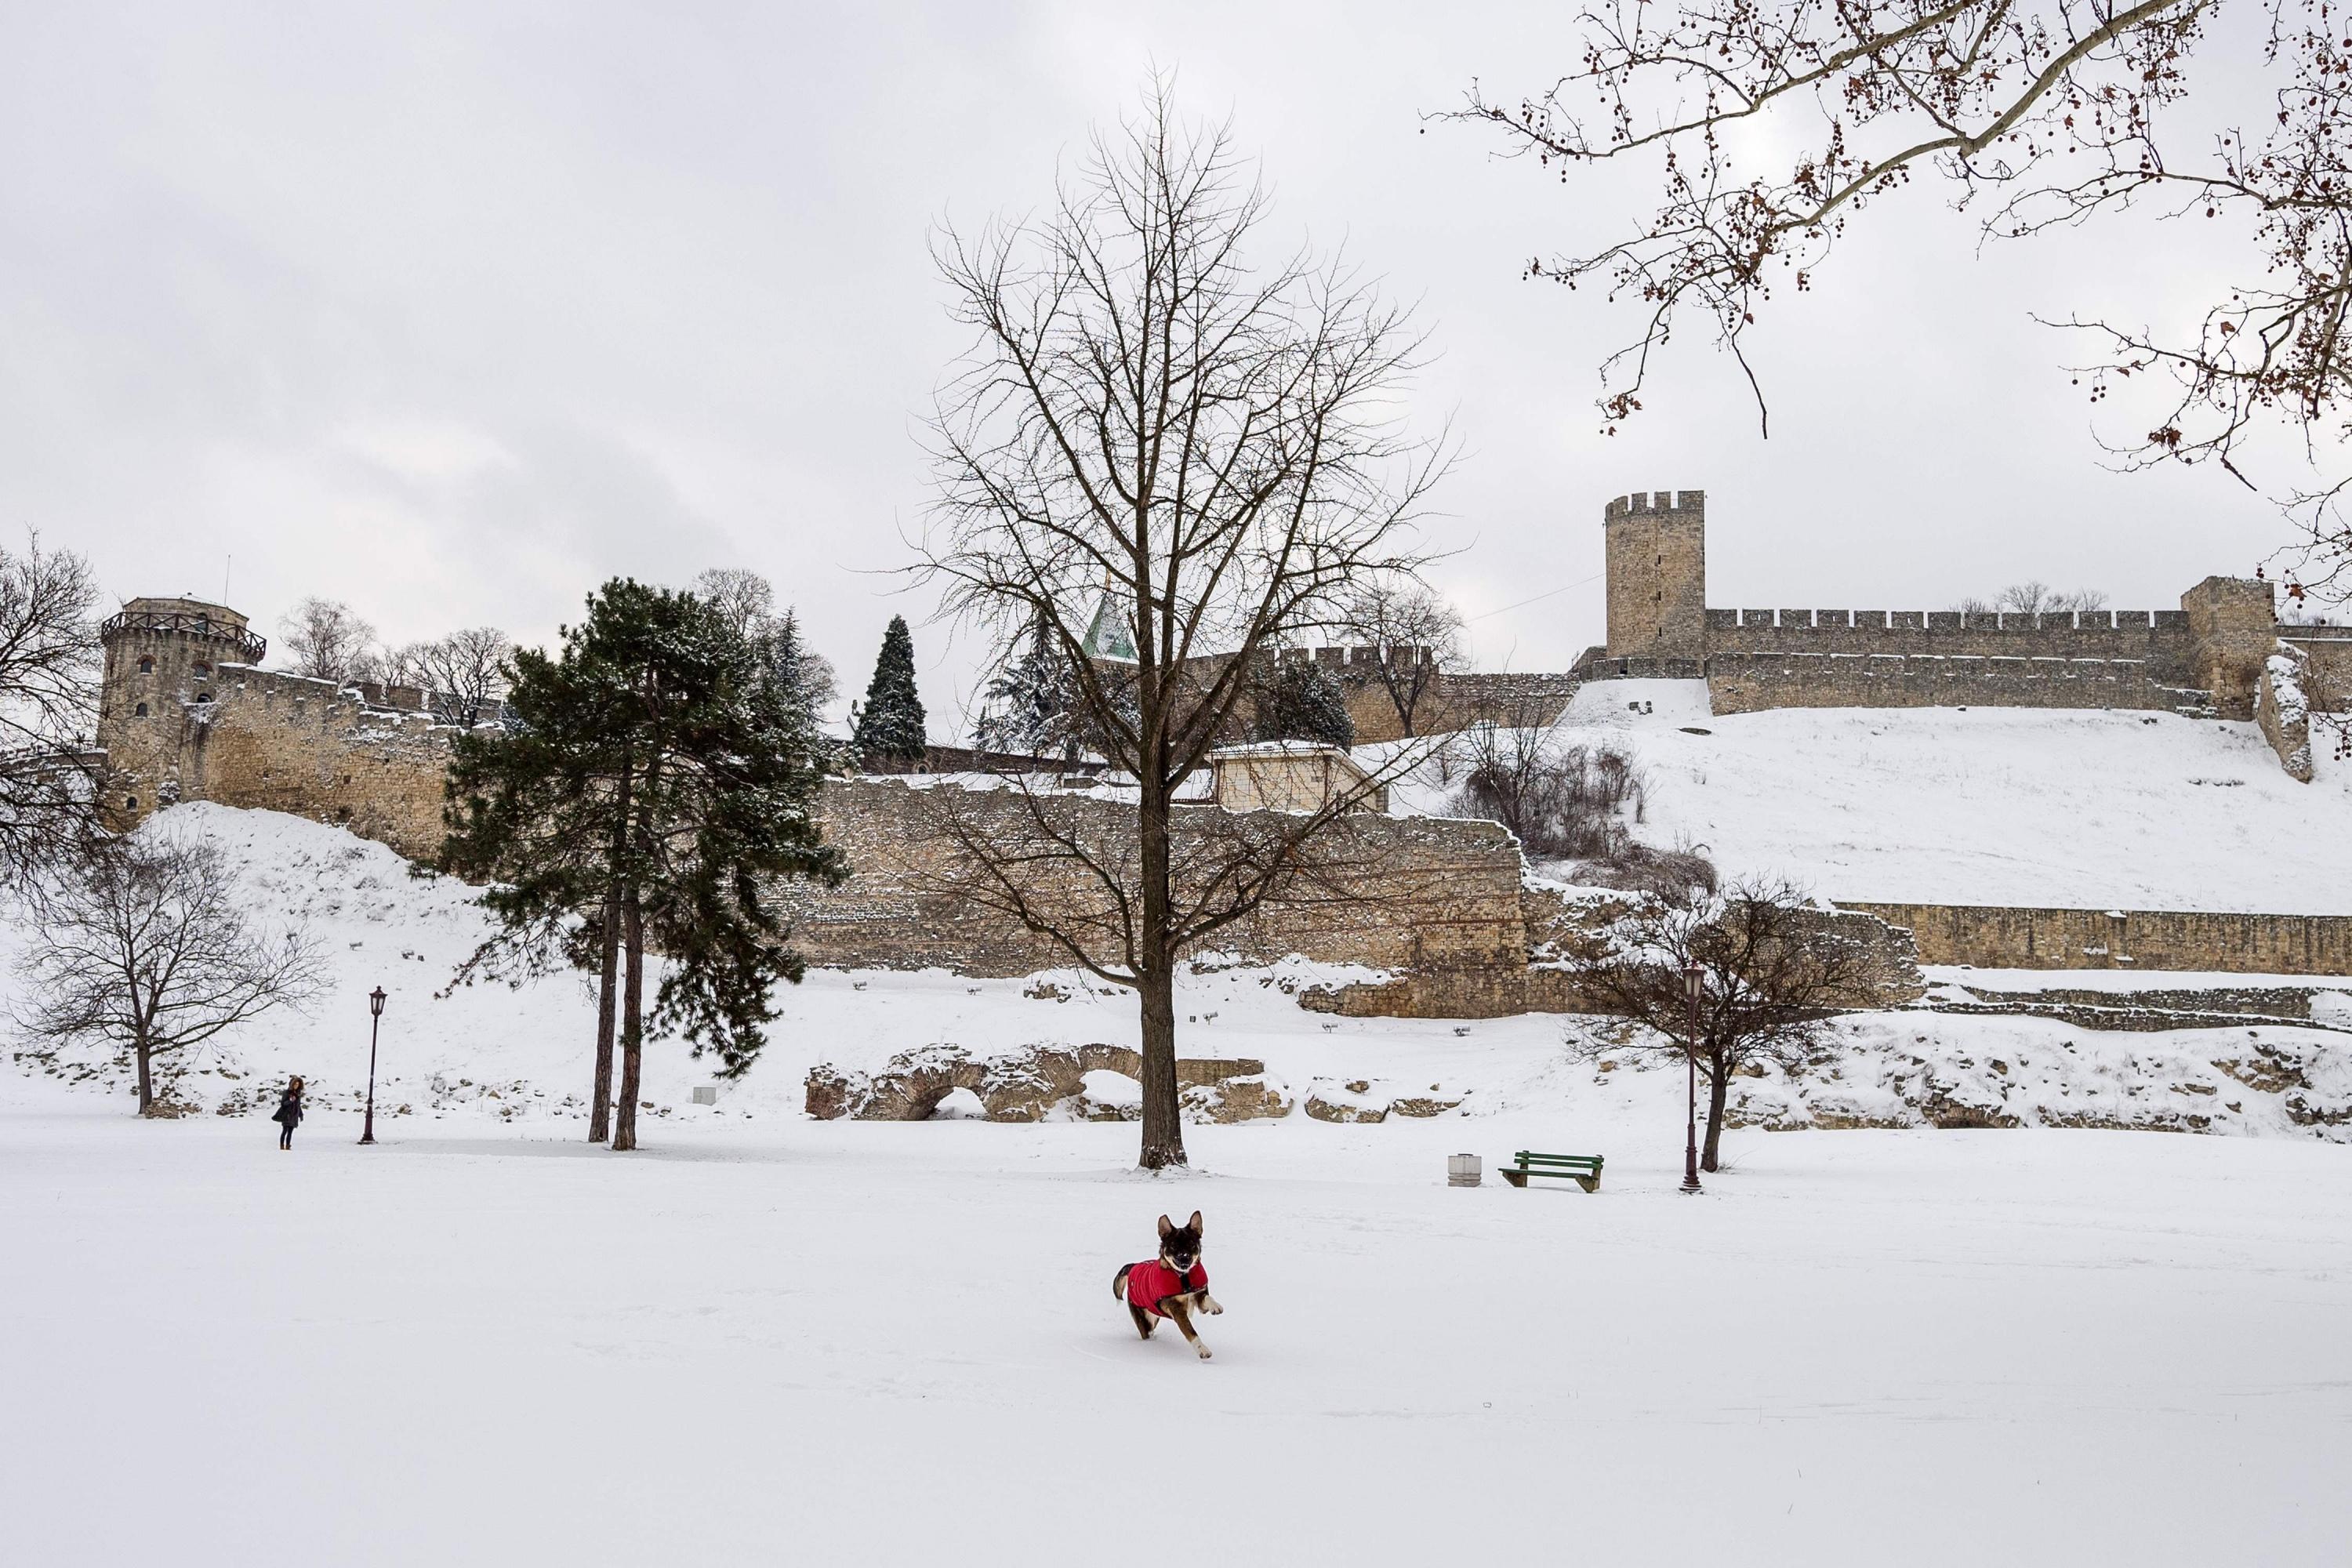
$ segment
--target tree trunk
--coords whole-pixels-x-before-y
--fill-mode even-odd
[[[1138,979],[1142,1104],[1141,1168],[1148,1170],[1186,1166],[1177,1077],[1173,992],[1175,956],[1168,936],[1171,923],[1169,812],[1164,792],[1147,778],[1139,809],[1139,867],[1141,875]]]
[[[614,825],[609,851],[614,875],[608,886],[604,905],[599,1000],[597,1048],[589,1142],[605,1142],[610,1131],[618,959],[621,941],[621,884],[618,869],[625,853],[631,819],[634,765],[632,757],[625,752],[615,803]]]
[[[611,1148],[616,1152],[633,1151],[636,1146],[635,1123],[639,1099],[644,963],[642,912],[638,889],[633,886],[625,893],[624,925],[626,957],[621,1037],[621,1080]]]
[[[1701,1165],[1706,1172],[1714,1173],[1718,1170],[1718,1147],[1727,1091],[1727,1067],[1719,1058],[1712,1061],[1710,1075],[1707,1120],[1702,1148]]]
[[[149,1042],[143,1037],[134,1042],[137,1069],[138,1107],[140,1115],[145,1116],[152,1111],[153,1101],[152,1069],[152,1053]]]
[[[607,892],[603,917],[602,960],[598,995],[598,1027],[589,1142],[604,1142],[609,1137],[613,1094],[612,1089],[622,920],[617,882]]]

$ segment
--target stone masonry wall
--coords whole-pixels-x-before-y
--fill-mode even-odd
[[[1527,934],[1519,906],[1520,858],[1517,844],[1497,823],[1360,816],[1345,819],[1345,862],[1325,885],[1301,885],[1212,937],[1208,946],[1267,962],[1295,952],[1318,960],[1384,967],[1469,970],[1526,967]],[[915,789],[896,781],[848,780],[827,783],[818,809],[827,839],[844,849],[854,871],[838,889],[794,884],[786,890],[794,945],[813,963],[858,967],[916,968],[937,965],[973,975],[1012,976],[1071,963],[1060,946],[956,891],[958,852],[937,830],[938,813],[946,807],[1018,834],[1025,809],[1018,795],[1006,790]],[[1053,801],[1057,824],[1114,855],[1133,813],[1118,804],[1073,795]],[[1203,806],[1179,811],[1178,859],[1204,829],[1226,830],[1247,819]],[[1083,899],[1083,884],[1074,882],[1070,899]]]
[[[2023,969],[2121,968],[2152,970],[2352,976],[2352,916],[2221,913],[1837,901],[1840,910],[1866,913],[1911,931],[1921,963]]]
[[[425,713],[375,710],[332,682],[232,666],[223,668],[213,702],[156,716],[151,721],[177,732],[177,792],[182,798],[207,799],[238,806],[282,811],[339,825],[422,862],[436,858],[445,832],[442,816],[450,741],[458,731]]]
[[[439,850],[449,740],[457,732],[427,712],[380,710],[335,683],[262,670],[226,657],[235,647],[224,637],[133,627],[108,637],[98,739],[108,756],[107,817],[118,829],[132,826],[160,807],[185,799],[282,811],[346,826],[415,859],[431,860]]]
[[[1706,612],[1708,652],[2132,660],[2148,665],[2160,685],[2194,686],[2196,640],[2186,610],[1965,614],[1956,611],[1710,609]]]
[[[2201,706],[2204,694],[2161,685],[2147,664],[2137,660],[1820,654],[1717,654],[1705,664],[1711,710],[1720,715],[1775,709],[1828,707],[1953,707],[1972,706],[2174,710]]]
[[[1659,491],[1618,497],[1604,507],[1607,650],[1619,657],[1696,658],[1706,652],[1705,494],[1701,490]]]

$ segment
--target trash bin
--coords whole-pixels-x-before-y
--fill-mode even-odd
[[[1476,1187],[1481,1185],[1483,1170],[1481,1157],[1474,1153],[1459,1153],[1449,1156],[1447,1174],[1449,1187]]]
[[[693,1086],[692,1092],[692,1103],[698,1105],[716,1105],[718,1098],[718,1089],[716,1085]]]

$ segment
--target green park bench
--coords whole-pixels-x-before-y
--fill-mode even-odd
[[[1524,1188],[1530,1176],[1552,1176],[1575,1180],[1587,1194],[1598,1191],[1603,1162],[1603,1156],[1549,1154],[1520,1151],[1516,1153],[1516,1166],[1498,1169],[1498,1173],[1514,1187]]]

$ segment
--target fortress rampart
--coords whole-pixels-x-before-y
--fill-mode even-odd
[[[2320,975],[2352,974],[2352,916],[1900,903],[1835,900],[1838,910],[1868,914],[1912,932],[1920,963],[2000,969],[2122,969]]]
[[[2211,576],[2183,593],[2178,609],[1998,613],[1794,607],[1727,609],[1705,603],[1705,492],[1659,490],[1620,497],[1604,507],[1609,641],[1578,661],[1578,679],[1704,679],[1717,714],[1790,707],[1987,706],[2158,709],[2252,721],[2265,692],[2266,663],[2283,637],[2309,645],[2315,686],[2328,687],[2336,670],[2352,677],[2352,640],[2278,625],[2271,584],[2260,580]]]
[[[2163,685],[2147,662],[2127,659],[1919,655],[1731,653],[1714,654],[1706,664],[1711,709],[1717,715],[1790,708],[1851,707],[2005,707],[2174,710],[2200,707],[2206,693]]]
[[[235,611],[191,600],[134,600],[100,629],[105,656],[98,742],[109,757],[105,803],[110,825],[127,829],[162,806],[187,798],[282,811],[342,826],[422,861],[438,853],[450,740],[460,731],[432,710],[431,693],[351,686],[253,668],[266,647]],[[404,709],[381,704],[412,695],[415,705]]]

